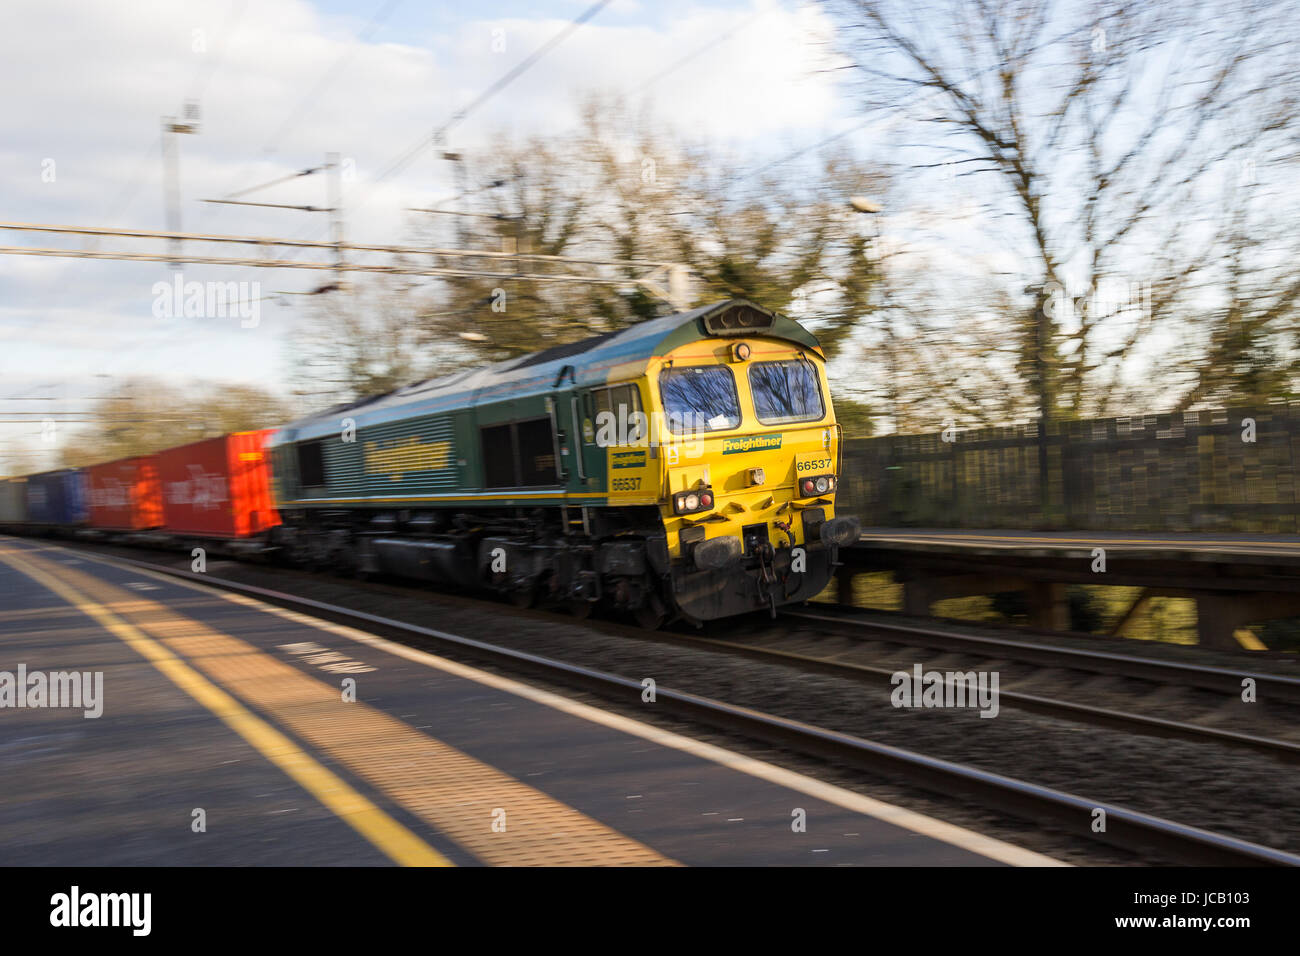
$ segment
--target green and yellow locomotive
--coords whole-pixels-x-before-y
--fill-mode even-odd
[[[824,355],[815,337],[797,323],[740,299],[650,321],[588,340],[414,385],[304,419],[277,431],[270,443],[276,498],[284,521],[271,542],[290,561],[366,574],[383,573],[503,592],[518,604],[560,604],[582,615],[598,604],[627,609],[648,627],[674,617],[696,622],[807,600],[827,586],[838,547],[857,540],[858,521],[833,513],[842,439],[827,389]]]

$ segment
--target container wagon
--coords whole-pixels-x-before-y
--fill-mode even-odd
[[[0,529],[15,530],[26,523],[26,498],[25,489],[26,479],[21,477],[0,479]]]
[[[225,539],[241,539],[258,535],[280,522],[272,501],[268,461],[264,446],[273,429],[235,433],[159,452],[156,458],[163,499],[164,524],[167,534]]]
[[[84,524],[88,517],[84,473],[82,469],[68,468],[29,476],[26,483],[27,520],[31,525],[43,526],[47,530],[68,530]]]
[[[164,521],[163,495],[157,464],[157,456],[150,455],[128,458],[85,468],[87,492],[89,501],[89,525],[93,528],[110,531],[141,531],[161,527]]]

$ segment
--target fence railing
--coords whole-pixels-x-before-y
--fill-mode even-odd
[[[1300,459],[1300,406],[1273,405],[1262,408],[1218,410],[1054,423],[1040,436],[1037,423],[944,433],[886,436],[846,441],[838,509],[860,516],[865,526],[998,527],[1028,529],[1146,530],[1300,532],[1297,463]]]

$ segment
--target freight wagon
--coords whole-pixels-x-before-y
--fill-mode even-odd
[[[88,517],[84,473],[82,469],[69,468],[42,473],[28,477],[26,485],[27,521],[33,525],[43,526],[45,530],[56,529],[66,531],[84,524]]]
[[[156,455],[158,474],[162,489],[165,529],[168,534],[223,539],[247,538],[258,535],[280,522],[271,499],[269,467],[264,445],[272,430],[235,433],[163,451]]]
[[[87,493],[89,505],[89,525],[95,529],[118,531],[140,531],[161,527],[164,521],[163,495],[157,465],[157,455],[135,457],[91,466],[85,469]]]
[[[0,528],[15,530],[26,522],[26,495],[25,490],[26,478],[17,477],[13,478],[0,479]]]

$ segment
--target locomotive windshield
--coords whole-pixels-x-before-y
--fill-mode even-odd
[[[741,417],[735,382],[730,369],[720,366],[699,366],[665,370],[660,376],[659,383],[665,417],[669,428],[675,434],[687,434],[732,429],[739,425]]]
[[[749,367],[749,378],[756,414],[761,424],[776,425],[818,420],[824,416],[824,409],[816,369],[806,360],[758,362]]]

